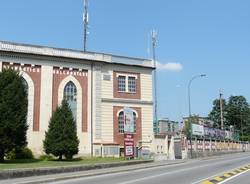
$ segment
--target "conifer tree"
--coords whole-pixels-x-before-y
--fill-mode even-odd
[[[24,84],[23,85],[23,80],[19,73],[10,69],[0,71],[0,162],[4,162],[4,156],[10,151],[14,149],[19,149],[27,145],[26,138],[26,132],[28,128],[27,121],[27,106],[28,102],[27,97],[27,90]]]
[[[45,135],[45,139],[43,143],[44,145],[44,150],[46,154],[51,154],[59,158],[60,161],[64,155],[66,159],[72,159],[73,155],[77,154],[78,153],[78,149],[79,141],[77,137],[76,124],[69,106],[66,100],[63,100],[61,106],[57,107],[57,109],[53,113],[49,123],[49,128]]]

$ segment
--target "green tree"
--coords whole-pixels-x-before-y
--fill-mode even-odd
[[[43,143],[44,145],[44,150],[46,154],[52,154],[57,157],[59,157],[60,161],[64,155],[67,159],[71,159],[74,155],[78,153],[78,149],[79,141],[77,137],[76,126],[76,124],[69,106],[66,100],[63,100],[61,106],[57,107],[57,109],[53,113],[49,123],[49,128],[47,132],[45,134],[45,139]]]
[[[197,115],[191,115],[191,116],[187,118],[187,120],[183,123],[185,123],[184,126],[184,134],[188,137],[192,136],[191,135],[191,131],[192,127],[191,129],[191,124],[199,124],[199,116]]]
[[[26,139],[26,132],[28,128],[27,123],[27,91],[21,77],[18,72],[9,69],[7,70],[3,70],[0,74],[0,162],[4,162],[4,156],[10,151],[14,149],[20,149],[27,144]]]
[[[212,110],[209,114],[208,116],[210,120],[211,120],[215,123],[214,124],[213,126],[216,128],[220,128],[221,126],[221,116],[220,105],[220,101],[219,99],[215,99],[213,102],[213,106]],[[227,106],[226,101],[225,99],[222,99],[222,105],[223,109],[222,110],[224,118],[223,119],[224,124],[227,124],[225,117],[226,115],[226,110]]]
[[[228,104],[226,109],[227,113],[226,118],[228,122],[228,125],[233,125],[235,130],[239,130],[241,133],[242,134],[246,133],[250,133],[250,112],[249,105],[245,97],[241,96],[231,96],[229,99]]]

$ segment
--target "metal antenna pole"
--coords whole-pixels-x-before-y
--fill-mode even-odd
[[[152,48],[153,58],[153,62],[155,69],[153,75],[154,73],[153,77],[154,75],[154,120],[156,121],[158,120],[157,111],[157,83],[156,68],[156,55],[155,51],[157,40],[157,33],[154,29],[151,33],[152,41]]]
[[[224,124],[223,111],[222,97],[222,95],[223,95],[221,91],[220,92],[220,109],[221,123],[221,127],[222,131],[224,128]]]
[[[84,0],[84,13],[83,17],[84,27],[84,52],[86,52],[87,42],[88,27],[88,0]]]

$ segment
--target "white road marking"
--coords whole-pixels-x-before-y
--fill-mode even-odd
[[[217,184],[222,184],[230,180],[232,180],[232,179],[237,177],[249,171],[250,170],[245,170],[247,171],[242,172],[227,179]]]
[[[181,172],[186,171],[191,169],[195,169],[209,166],[213,165],[215,164],[206,164],[206,165],[191,167],[183,169],[180,169],[176,171],[168,172],[156,175],[145,177],[136,179],[123,182],[117,183],[120,184],[126,184],[135,183],[137,182],[146,180],[162,176],[172,174]]]
[[[140,178],[136,179],[123,182],[117,183],[120,184],[129,184],[138,182],[154,178],[159,177],[166,175],[172,174],[176,173],[181,172],[195,168],[200,168],[213,165],[217,164],[215,165],[219,164],[217,163],[210,164],[212,163],[200,166],[190,167],[185,169],[181,169],[177,171],[168,172],[156,175]],[[196,184],[204,180],[206,180],[206,178],[193,183],[194,184]],[[236,159],[232,159],[235,160],[240,160],[243,158],[238,158]],[[217,174],[213,176],[218,176],[218,174]],[[207,179],[211,178],[211,176],[207,178]],[[225,161],[220,161],[222,162],[226,161],[224,160]],[[249,155],[248,157],[250,157]]]

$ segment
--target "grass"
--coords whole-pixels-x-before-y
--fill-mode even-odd
[[[98,157],[90,158],[86,157],[84,158],[80,158],[69,160],[57,161],[59,160],[44,160],[36,159],[16,160],[7,160],[3,163],[0,163],[0,171],[3,170],[26,168],[35,168],[52,167],[56,167],[73,166],[77,166],[89,164],[106,163],[119,162],[124,161],[124,158],[116,158],[110,157],[104,158]]]

